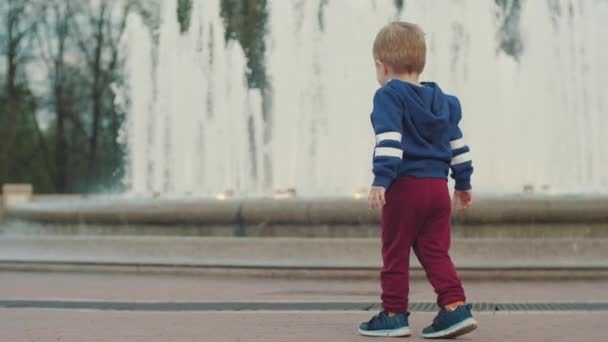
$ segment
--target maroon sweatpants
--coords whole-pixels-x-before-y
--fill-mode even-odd
[[[382,305],[385,310],[393,312],[408,312],[410,248],[413,249],[438,297],[437,304],[441,307],[457,301],[465,301],[464,289],[449,255],[451,226],[451,202],[446,179],[400,177],[390,186],[386,193],[386,203],[382,211],[382,247],[383,267],[381,273]]]

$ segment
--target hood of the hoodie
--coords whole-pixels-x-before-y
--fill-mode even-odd
[[[432,82],[422,82],[420,86],[410,83],[398,80],[391,80],[386,86],[392,88],[398,94],[405,107],[406,117],[416,128],[418,134],[429,142],[435,142],[437,137],[442,136],[445,130],[448,130],[450,119],[450,107],[448,103],[448,96],[442,92],[438,85]]]

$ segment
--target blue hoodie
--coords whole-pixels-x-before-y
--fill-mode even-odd
[[[376,137],[373,167],[374,177],[373,186],[388,188],[397,177],[412,176],[419,178],[447,178],[450,167],[458,190],[471,190],[470,179],[473,169],[468,146],[463,141],[463,135],[458,125],[462,116],[460,103],[457,98],[443,93],[437,84],[424,81],[421,86],[398,80],[391,80],[375,93],[371,118]]]

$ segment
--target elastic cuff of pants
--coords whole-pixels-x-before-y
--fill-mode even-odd
[[[382,307],[385,311],[389,312],[398,313],[404,313],[408,312],[407,309],[407,305],[405,308],[401,306],[400,307],[394,306],[388,306],[382,305]]]

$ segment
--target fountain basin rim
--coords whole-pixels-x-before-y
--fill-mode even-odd
[[[344,225],[379,224],[380,212],[368,210],[366,200],[347,198],[295,198],[283,200],[276,200],[269,198],[243,198],[222,200],[195,198],[133,198],[118,196],[101,196],[84,198],[40,197],[31,202],[21,204],[6,208],[6,218],[42,223],[117,224],[178,224],[261,225],[291,224],[306,225]],[[463,224],[524,223],[567,223],[608,222],[608,195],[561,195],[557,196],[535,195],[484,195],[475,197],[474,207],[463,212],[453,211],[453,222]]]

